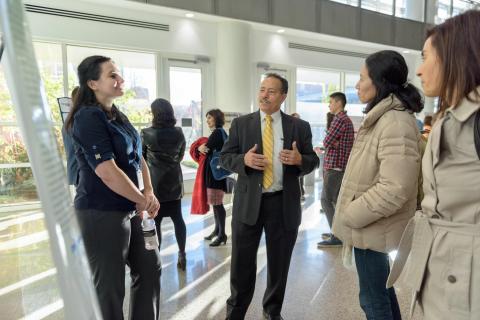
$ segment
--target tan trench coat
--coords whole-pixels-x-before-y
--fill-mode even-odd
[[[465,100],[455,109],[447,110],[446,115],[435,124],[430,136],[422,163],[424,196],[422,204],[422,212],[418,212],[407,228],[403,237],[401,246],[387,285],[392,285],[402,270],[403,265],[407,260],[402,279],[415,290],[415,304],[420,306],[426,320],[480,320],[480,162],[474,146],[473,131],[475,112],[480,109],[480,102],[474,103]]]
[[[413,115],[404,108],[401,103],[394,95],[390,95],[375,106],[366,116],[357,134],[345,172],[336,208],[333,225],[333,233],[343,241],[346,246],[353,246],[362,249],[369,249],[385,253],[396,249],[406,225],[415,212],[417,203],[417,186],[420,167],[420,157],[419,144],[421,137]]]

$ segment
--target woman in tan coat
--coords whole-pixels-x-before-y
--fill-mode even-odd
[[[416,72],[421,79],[425,95],[440,98],[440,117],[434,124],[426,149],[422,164],[423,174],[424,199],[422,203],[422,211],[418,212],[407,227],[389,280],[389,284],[394,282],[401,270],[411,248],[410,254],[403,278],[414,290],[415,304],[420,306],[423,311],[424,319],[433,320],[476,320],[480,319],[480,192],[480,161],[474,143],[474,124],[480,109],[480,43],[477,38],[480,27],[480,11],[468,11],[463,14],[450,19],[428,31],[422,53],[423,62]]]
[[[337,204],[333,226],[333,233],[343,241],[345,248],[353,246],[360,287],[360,304],[368,319],[402,319],[394,290],[385,288],[390,269],[388,252],[396,249],[406,225],[416,210],[417,184],[420,166],[419,142],[421,137],[413,114],[423,109],[422,97],[414,86],[407,82],[408,69],[403,57],[395,51],[380,51],[369,56],[361,70],[360,79],[356,86],[360,100],[367,104],[365,118],[357,134],[345,172]]]

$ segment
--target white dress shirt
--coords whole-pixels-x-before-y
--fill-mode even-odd
[[[271,115],[272,119],[272,126],[274,138],[273,157],[273,182],[271,186],[267,189],[262,188],[262,192],[272,192],[279,191],[283,189],[283,165],[280,161],[279,154],[283,147],[284,142],[282,120],[281,115],[281,111],[279,110]],[[260,110],[262,139],[263,137],[263,132],[265,128],[266,124],[265,117],[266,119],[266,114]]]

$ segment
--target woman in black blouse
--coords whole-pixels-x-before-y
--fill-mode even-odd
[[[182,216],[181,205],[181,199],[183,195],[183,177],[180,163],[184,155],[186,143],[181,127],[175,127],[176,121],[173,108],[168,100],[162,99],[156,99],[151,105],[151,110],[153,115],[152,126],[141,131],[143,155],[147,163],[150,170],[153,189],[155,195],[161,204],[161,209],[155,220],[159,237],[161,240],[161,222],[163,217],[170,217],[173,221],[177,243],[179,248],[177,267],[185,271],[186,265],[185,245],[186,241],[186,227]]]
[[[125,265],[129,264],[131,280],[129,319],[156,320],[159,316],[160,284],[161,267],[159,250],[146,250],[142,231],[141,218],[135,211],[155,217],[160,205],[153,192],[148,168],[142,156],[140,136],[128,119],[113,103],[114,99],[123,95],[124,81],[115,64],[110,58],[102,56],[90,56],[82,61],[78,67],[79,89],[71,110],[66,120],[66,128],[72,135],[74,141],[78,166],[78,182],[74,204],[87,255],[90,265],[101,311],[104,320],[123,319],[123,302],[125,291]]]
[[[215,229],[209,236],[205,237],[205,240],[213,240],[210,244],[210,246],[215,247],[226,243],[227,237],[225,231],[226,212],[223,203],[223,199],[226,188],[226,179],[219,180],[215,180],[211,170],[210,165],[207,165],[205,171],[205,182],[207,190],[207,199],[209,204],[213,206],[215,222]],[[206,121],[209,128],[213,130],[206,144],[202,144],[198,149],[199,152],[209,155],[206,164],[209,164],[214,151],[219,151],[222,149],[224,142],[224,135],[227,136],[223,128],[225,121],[224,113],[219,109],[211,109],[206,114]]]

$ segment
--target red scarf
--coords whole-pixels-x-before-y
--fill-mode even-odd
[[[207,155],[202,154],[198,151],[198,147],[208,141],[208,138],[202,137],[193,142],[190,148],[190,154],[193,160],[198,163],[199,166],[197,170],[195,181],[193,189],[191,209],[191,214],[206,214],[209,210],[209,206],[207,200],[207,191],[205,179],[205,173],[207,162],[206,164]]]

